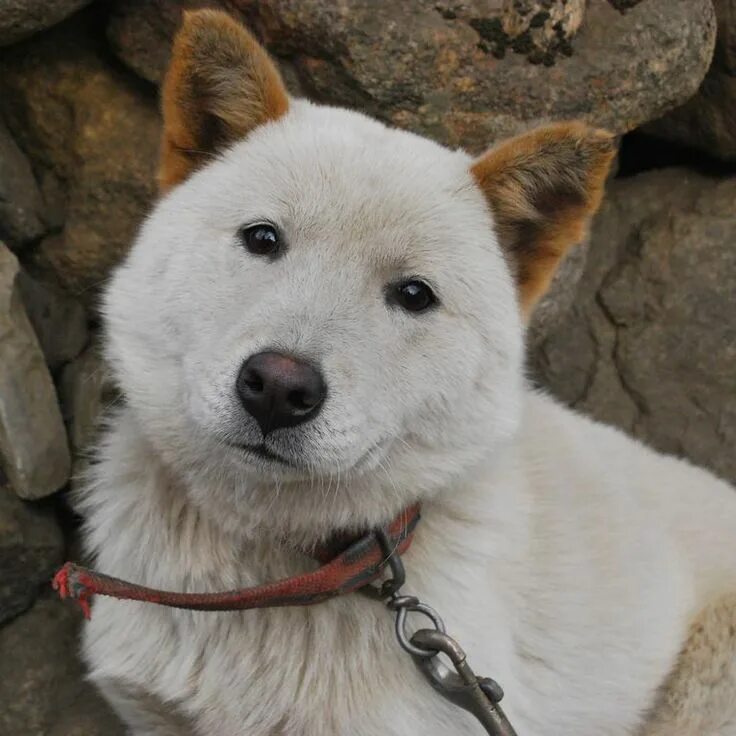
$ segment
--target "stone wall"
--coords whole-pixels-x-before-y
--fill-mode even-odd
[[[663,450],[683,455],[736,482],[736,299],[736,180],[733,176],[736,94],[736,6],[733,1],[679,0],[313,0],[222,0],[212,3],[242,17],[275,55],[293,94],[361,109],[387,122],[477,152],[498,139],[546,121],[580,116],[624,136],[624,156],[588,242],[572,253],[529,327],[529,368],[532,379],[569,404],[620,427]],[[63,558],[75,555],[77,521],[65,498],[85,460],[100,411],[118,399],[98,355],[98,296],[111,269],[120,259],[155,196],[154,177],[159,128],[157,90],[181,9],[204,4],[186,0],[9,0],[0,11],[0,733],[64,736],[121,733],[119,724],[83,681],[73,650],[78,616],[50,595],[48,578]]]

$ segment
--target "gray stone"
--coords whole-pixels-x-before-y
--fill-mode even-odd
[[[689,458],[736,483],[736,371],[736,312],[733,301],[736,285],[736,179],[713,180],[682,169],[664,169],[613,182],[593,229],[587,265],[572,309],[531,355],[531,365],[538,380],[561,399],[603,421],[622,428],[660,450]]]
[[[4,125],[0,122],[0,238],[16,249],[43,236],[47,230],[44,220],[42,197],[28,161],[17,145]]]
[[[0,734],[29,736],[122,736],[125,732],[120,723],[92,687],[83,680],[83,669],[77,657],[77,638],[81,616],[78,610],[70,604],[48,598],[38,600],[31,610],[0,629]]]
[[[477,152],[493,141],[550,120],[578,117],[622,133],[661,115],[693,95],[708,68],[715,38],[715,19],[711,0],[647,0],[622,13],[606,0],[589,0],[579,32],[550,58],[530,59],[529,45],[510,36],[503,26],[516,3],[458,2],[450,15],[438,11],[436,4],[417,0],[397,3],[392,0],[353,0],[338,6],[318,0],[231,0],[275,54],[292,60],[306,89],[319,100],[360,108],[392,123]]]
[[[23,149],[29,152],[46,194],[64,221],[61,233],[46,238],[31,254],[33,268],[87,305],[96,306],[97,297],[110,272],[127,251],[139,225],[154,197],[160,126],[155,95],[146,95],[129,77],[108,63],[94,37],[95,29],[84,12],[47,32],[6,50],[0,59],[0,90],[7,124]]]
[[[683,105],[662,118],[646,126],[646,132],[665,139],[695,147],[711,155],[730,161],[736,160],[736,0],[714,0],[718,21],[717,41],[713,62],[702,84],[695,95]]]
[[[52,509],[46,504],[25,502],[17,498],[8,487],[0,485],[0,625],[21,613],[31,606],[42,586],[47,585],[55,571],[63,561],[63,538]]]
[[[115,4],[110,16],[107,33],[112,50],[141,77],[155,83],[160,82],[169,60],[171,40],[180,21],[182,9],[194,4],[172,0],[126,0]]]
[[[547,292],[536,306],[530,320],[527,332],[527,344],[530,350],[534,350],[546,337],[564,317],[573,304],[577,293],[578,283],[584,273],[589,245],[586,241],[572,248],[565,257],[558,269]]]
[[[491,3],[481,0],[427,2],[423,0],[349,0],[339,5],[318,0],[222,0],[212,3],[240,13],[278,59],[290,62],[307,94],[320,101],[358,108],[389,122],[477,152],[499,139],[552,119],[579,117],[622,133],[660,116],[692,96],[706,72],[712,55],[715,36],[715,17],[710,0],[649,0],[639,3],[590,0],[584,13],[579,0],[528,2],[523,5],[546,7],[542,15],[521,10],[518,3]],[[124,61],[149,80],[159,81],[168,56],[169,41],[182,7],[193,5],[185,0],[127,0],[118,3],[109,29],[114,48]]]
[[[88,448],[95,436],[98,420],[104,408],[115,401],[116,395],[111,383],[108,372],[101,358],[98,346],[93,344],[76,360],[65,367],[61,375],[60,388],[60,395],[64,417],[67,423],[72,450],[76,455]]]
[[[90,2],[90,0],[0,0],[0,46],[14,43],[55,24]]]
[[[68,481],[70,469],[70,458],[65,431],[53,383],[48,371],[41,348],[23,307],[17,283],[19,267],[16,258],[4,245],[0,244],[0,462],[5,475],[14,491],[23,498],[34,499],[53,493]]]
[[[118,0],[113,7],[108,24],[107,35],[111,48],[122,61],[143,78],[156,84],[160,83],[168,63],[172,38],[180,22],[182,11],[202,6],[200,0]],[[276,56],[275,60],[281,71],[286,87],[293,96],[305,96],[293,64]],[[224,2],[213,2],[208,5],[221,5],[231,12]]]
[[[17,279],[26,312],[38,338],[49,368],[53,371],[77,357],[85,347],[89,338],[85,311],[80,303],[52,285],[33,278],[22,270]]]

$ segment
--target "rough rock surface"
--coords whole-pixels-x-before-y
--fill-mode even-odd
[[[536,306],[527,329],[527,347],[533,352],[536,348],[563,318],[573,305],[579,281],[584,274],[589,247],[589,243],[585,242],[574,247],[569,251],[560,265],[547,292]]]
[[[54,492],[68,481],[70,469],[70,458],[65,431],[54,386],[46,366],[43,353],[23,307],[17,283],[18,262],[11,252],[0,243],[0,464],[12,488],[19,496],[29,499],[39,498]]]
[[[48,230],[44,221],[44,204],[36,181],[33,175],[29,162],[17,145],[4,125],[0,122],[0,236],[7,244],[16,249],[41,237]]]
[[[736,283],[736,179],[713,180],[683,169],[666,169],[612,182],[592,233],[587,265],[572,310],[532,354],[532,367],[540,382],[568,403],[605,422],[619,426],[662,451],[683,455],[736,483],[736,372],[736,312],[733,301]]]
[[[711,0],[648,0],[622,13],[606,0],[590,0],[580,30],[574,35],[579,13],[570,13],[564,43],[549,56],[533,57],[540,47],[531,34],[535,28],[518,31],[508,25],[518,11],[478,0],[460,3],[380,0],[349,0],[338,4],[312,0],[220,0],[219,5],[239,11],[277,57],[288,59],[294,66],[306,92],[318,100],[355,107],[390,122],[431,136],[441,141],[479,151],[493,141],[550,119],[581,117],[621,133],[654,118],[684,101],[696,90],[709,65],[715,37],[715,21]],[[167,56],[163,48],[174,27],[177,9],[188,2],[136,0],[119,4],[109,33],[121,58],[148,79],[159,80]],[[533,61],[554,62],[552,67],[529,62]]]
[[[3,0],[0,4],[0,46],[11,44],[59,22],[69,15],[90,2],[90,0]]]
[[[37,280],[22,271],[17,279],[25,309],[43,351],[47,364],[52,372],[77,357],[85,347],[89,339],[86,314],[80,303],[67,295],[55,286]]]
[[[30,611],[0,629],[0,734],[22,736],[123,736],[124,729],[92,687],[83,680],[81,665],[76,656],[78,627],[81,617],[76,607],[48,598],[38,600]]]
[[[622,15],[605,0],[590,0],[582,26],[572,42],[572,57],[560,56],[552,67],[532,64],[524,53],[508,53],[500,60],[486,46],[497,34],[492,30],[490,40],[477,30],[479,21],[493,21],[495,4],[469,3],[467,16],[445,20],[432,3],[353,0],[340,12],[332,5],[313,0],[233,0],[278,54],[293,58],[307,90],[328,101],[346,103],[374,113],[394,123],[430,135],[448,144],[461,144],[477,152],[499,138],[551,119],[582,117],[620,133],[648,120],[691,95],[705,72],[712,52],[714,25],[712,4],[698,0],[649,0]]]
[[[7,123],[24,150],[30,152],[49,205],[58,209],[64,222],[62,234],[46,238],[33,255],[36,268],[51,272],[71,293],[90,303],[109,272],[128,248],[137,227],[146,212],[155,191],[154,176],[158,150],[159,124],[155,96],[141,89],[139,83],[108,64],[99,45],[102,41],[92,13],[83,13],[44,34],[5,50],[0,56],[0,94],[7,103]]]
[[[504,58],[508,51],[523,54],[531,63],[553,65],[559,55],[571,56],[573,52],[571,41],[583,22],[587,1],[582,0],[506,0],[491,5],[485,0],[471,0],[461,3],[450,0],[435,3],[435,8],[445,20],[461,19],[477,31],[482,40],[479,45],[483,51],[488,51],[498,58]]]
[[[62,562],[63,546],[62,533],[51,508],[44,504],[32,504],[18,499],[7,486],[0,484],[0,625],[21,613],[31,606],[42,586],[47,585],[54,572]]]
[[[107,28],[107,36],[112,49],[122,61],[143,78],[156,84],[160,83],[167,65],[170,53],[171,40],[179,24],[183,10],[201,7],[201,0],[118,0],[112,10]],[[275,60],[279,66],[288,90],[296,96],[303,96],[303,91],[295,70],[288,60],[276,56]],[[232,12],[237,12],[227,0],[213,0],[207,6],[218,6]]]
[[[182,9],[192,7],[196,3],[173,0],[131,0],[127,2],[117,2],[112,11],[107,29],[107,34],[112,50],[141,77],[155,83],[160,83],[169,58],[170,43],[180,20]]]
[[[716,48],[712,64],[698,92],[682,106],[646,127],[645,131],[669,140],[689,145],[726,160],[736,161],[736,0],[715,0],[718,25]]]

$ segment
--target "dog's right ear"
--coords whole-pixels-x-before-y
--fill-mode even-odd
[[[174,40],[171,59],[162,90],[163,114],[163,134],[158,178],[160,191],[165,191],[184,180],[219,150],[244,137],[257,126],[279,118],[287,112],[289,104],[288,95],[278,71],[266,52],[242,25],[225,13],[211,10],[184,12],[182,25]]]

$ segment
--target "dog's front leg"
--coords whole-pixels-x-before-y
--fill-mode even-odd
[[[640,736],[736,736],[736,594],[729,594],[704,609],[691,626],[689,635],[675,668],[663,686],[656,704]]]

